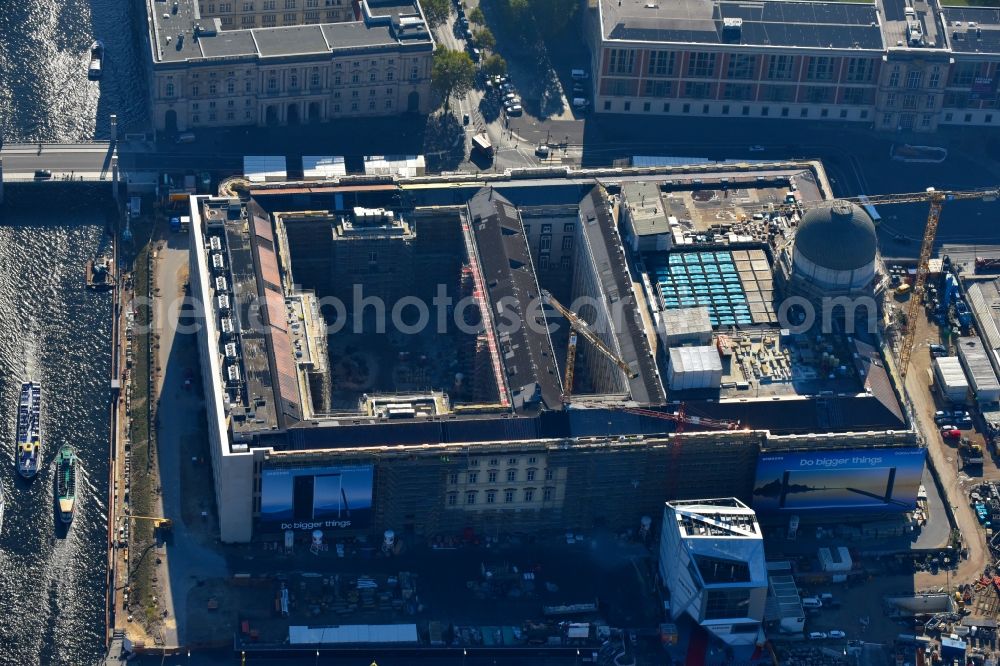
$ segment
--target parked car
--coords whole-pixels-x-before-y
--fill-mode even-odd
[[[37,180],[46,180],[52,178],[52,171],[45,169],[40,169],[34,171],[34,178]]]
[[[846,632],[839,630],[832,630],[828,632],[829,638],[834,638],[841,639],[846,638]]]
[[[575,81],[579,81],[586,80],[590,77],[586,70],[582,69],[571,69],[571,78]]]
[[[940,426],[952,420],[951,414],[948,412],[939,410],[934,413],[934,420],[936,424]]]
[[[817,609],[822,608],[823,602],[819,598],[815,597],[805,597],[801,599],[801,604],[804,609]]]
[[[523,107],[519,104],[513,104],[507,108],[507,114],[510,116],[521,116],[523,112]]]
[[[540,144],[540,145],[536,147],[535,152],[536,156],[543,158],[548,158],[550,153],[550,149],[548,145],[544,144]]]
[[[470,48],[469,50],[471,59],[475,62],[479,62],[481,58],[481,51],[477,48]]]
[[[948,439],[953,440],[961,438],[961,430],[953,427],[944,427],[941,431],[941,435],[944,439]]]
[[[827,633],[823,632],[810,632],[808,636],[810,640],[819,640],[828,638]]]
[[[943,345],[939,344],[929,344],[929,351],[932,357],[939,357],[947,355],[947,349]]]
[[[954,410],[953,415],[954,419],[958,421],[966,418],[970,418],[969,412],[962,410]]]

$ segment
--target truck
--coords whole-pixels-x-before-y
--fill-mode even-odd
[[[493,154],[493,146],[488,136],[485,132],[474,135],[472,139],[473,150],[481,153],[487,157],[492,158]]]
[[[975,273],[987,273],[1000,271],[1000,257],[987,257],[977,256],[975,260]]]
[[[959,453],[964,465],[982,465],[984,461],[982,446],[971,442],[968,438],[962,438],[959,445]]]

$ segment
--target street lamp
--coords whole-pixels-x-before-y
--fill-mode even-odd
[[[315,661],[314,663],[318,664],[318,659],[320,655],[320,653],[318,649],[315,652]]]

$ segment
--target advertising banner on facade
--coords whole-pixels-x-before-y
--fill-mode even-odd
[[[261,474],[261,495],[260,520],[263,526],[284,530],[343,529],[367,529],[371,522],[373,487],[373,466],[369,465],[347,466],[286,468],[264,468]]]
[[[753,502],[754,509],[760,513],[803,512],[818,510],[837,511],[904,512],[914,509],[924,467],[925,451],[919,448],[849,449],[841,451],[762,453],[758,460]]]
[[[982,100],[991,101],[996,99],[997,93],[997,78],[992,76],[976,76],[972,83],[970,94],[970,100]]]

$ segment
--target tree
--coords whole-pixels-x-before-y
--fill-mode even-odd
[[[434,53],[434,59],[432,69],[432,86],[444,99],[444,110],[449,109],[451,95],[464,95],[473,87],[476,68],[467,52],[450,50],[439,44]]]
[[[480,25],[485,25],[486,21],[485,16],[482,10],[478,5],[468,13],[468,17],[471,22],[476,23]]]
[[[450,4],[449,0],[421,0],[421,5],[428,20],[432,26],[437,26],[443,24],[448,18],[450,14]]]
[[[574,18],[579,5],[579,0],[523,0],[528,4],[537,24],[543,32],[550,35],[560,33],[569,26]]]
[[[481,66],[482,69],[486,75],[492,77],[492,76],[505,75],[508,69],[506,61],[503,57],[497,54],[491,54],[484,59]]]
[[[484,28],[476,29],[473,33],[473,38],[475,43],[479,48],[487,50],[491,52],[495,50],[496,40],[489,28],[483,27]]]

